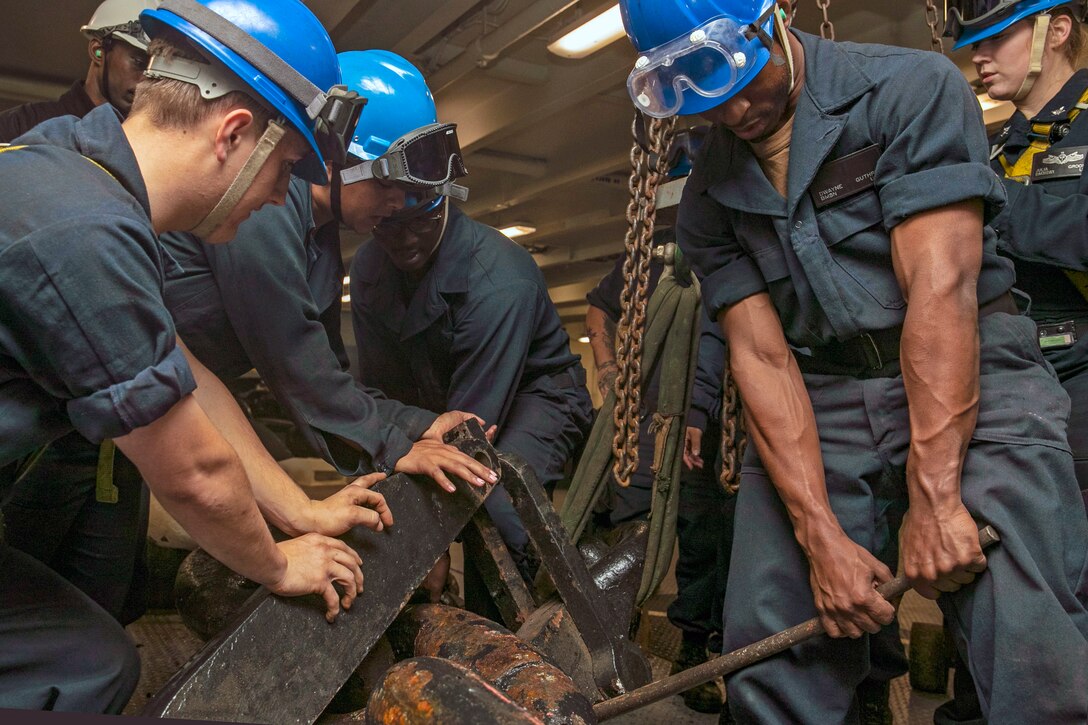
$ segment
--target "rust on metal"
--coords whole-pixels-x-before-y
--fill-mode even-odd
[[[452,662],[430,657],[420,657],[403,661],[392,668],[369,700],[363,721],[372,725],[419,725],[437,723],[445,725],[531,725],[543,725],[540,721],[478,675]]]
[[[440,605],[419,605],[404,611],[390,631],[390,639],[397,654],[439,657],[462,666],[483,678],[548,725],[578,724],[595,722],[590,701],[567,675],[530,644],[493,622],[470,612]]]
[[[462,533],[466,567],[471,566],[478,575],[488,598],[494,605],[496,615],[507,628],[515,629],[524,623],[536,607],[536,603],[498,531],[487,512],[481,508],[474,516]],[[475,593],[470,591],[471,577],[466,577],[466,589],[465,596],[467,608],[481,614],[492,614],[469,605]]]

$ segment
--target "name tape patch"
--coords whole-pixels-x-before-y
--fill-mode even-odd
[[[825,163],[817,173],[810,189],[810,194],[816,208],[820,209],[848,198],[874,187],[875,183],[875,166],[882,152],[879,146],[872,145],[841,158]]]
[[[1088,155],[1088,146],[1080,146],[1060,149],[1050,149],[1036,154],[1032,161],[1032,167],[1030,178],[1032,182],[1055,179],[1070,178],[1079,178],[1083,172],[1086,155]]]

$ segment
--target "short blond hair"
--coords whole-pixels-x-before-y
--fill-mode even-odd
[[[173,79],[145,77],[137,86],[130,115],[145,115],[156,125],[171,128],[190,128],[201,123],[214,114],[237,108],[247,109],[253,114],[258,126],[263,127],[276,115],[255,99],[247,94],[235,91],[215,99],[208,100],[203,98],[198,87],[190,83]],[[172,29],[165,29],[161,35],[152,40],[148,47],[148,57],[179,58],[204,63],[208,62],[182,34]]]
[[[1071,31],[1067,42],[1062,49],[1068,59],[1074,67],[1078,67],[1088,43],[1088,34],[1083,23],[1079,19],[1070,6],[1063,6],[1054,9],[1051,14],[1055,16],[1062,15],[1069,17],[1071,21]]]

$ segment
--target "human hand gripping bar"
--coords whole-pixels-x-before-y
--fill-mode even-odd
[[[818,617],[813,618],[754,643],[664,679],[617,697],[597,703],[593,708],[600,722],[679,693],[718,677],[734,672],[825,633],[824,629]],[[899,576],[877,587],[877,592],[887,600],[895,599],[913,587],[905,576]],[[1001,540],[992,526],[987,525],[979,529],[979,542],[983,551]]]

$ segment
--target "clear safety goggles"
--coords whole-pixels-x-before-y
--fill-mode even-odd
[[[385,153],[375,159],[366,161],[344,169],[341,176],[343,183],[348,184],[372,178],[429,188],[443,187],[450,184],[456,179],[467,175],[456,133],[456,124],[432,124],[417,129],[395,140]]]
[[[757,45],[750,41],[757,36],[769,50],[773,44],[762,27],[775,6],[772,2],[769,10],[753,23],[742,24],[731,18],[721,17],[708,22],[686,35],[654,48],[639,57],[627,81],[628,90],[637,107],[646,115],[659,118],[675,115],[683,104],[683,89],[687,88],[704,97],[715,98],[727,94],[744,74],[744,69],[756,62]]]

